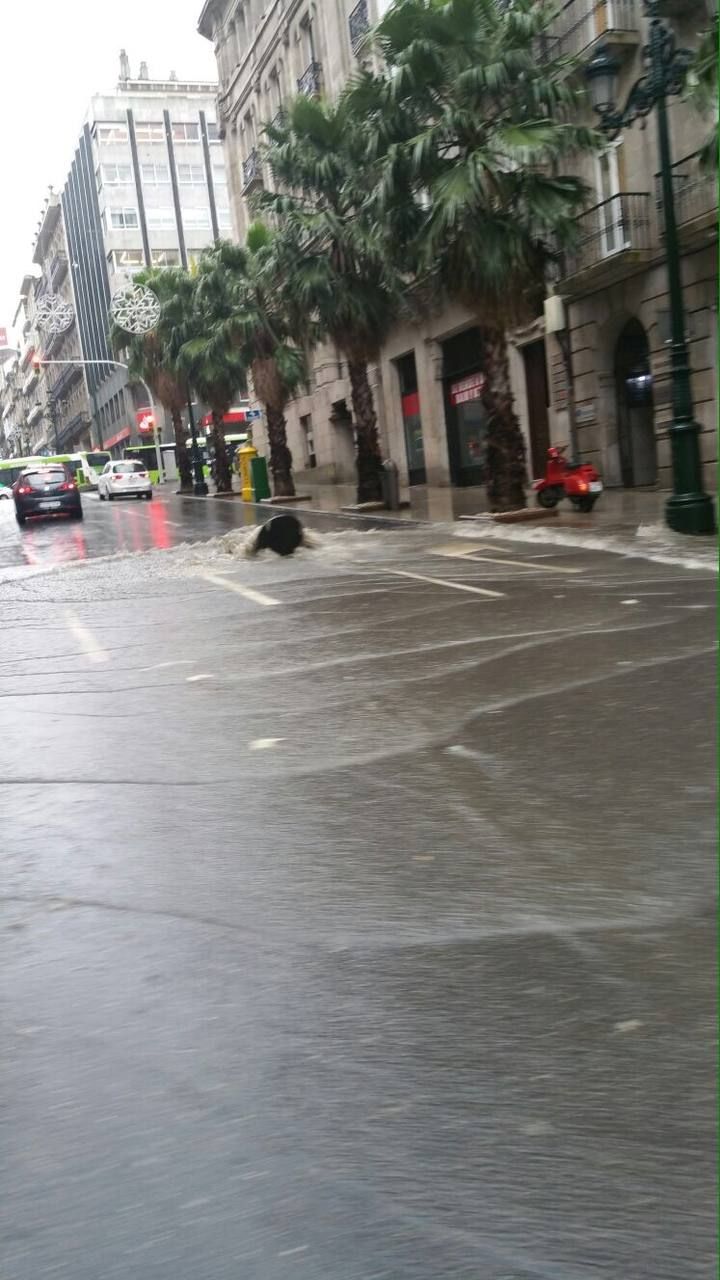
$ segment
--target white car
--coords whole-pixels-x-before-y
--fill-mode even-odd
[[[152,483],[148,472],[141,462],[128,459],[108,462],[98,479],[98,496],[101,501],[111,501],[118,497],[133,497],[151,500],[153,496]]]
[[[12,489],[4,484],[0,483],[0,500],[5,499],[12,499],[13,497]]]

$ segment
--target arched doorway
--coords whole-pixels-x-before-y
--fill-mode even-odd
[[[657,480],[657,454],[654,421],[652,382],[647,336],[641,322],[632,318],[624,327],[618,338],[615,353],[615,375],[619,450],[622,482],[625,487],[652,486]]]

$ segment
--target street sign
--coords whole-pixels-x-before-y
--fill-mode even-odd
[[[262,415],[262,411],[257,409],[249,409],[245,411],[245,418],[247,422],[252,422],[261,419]]]

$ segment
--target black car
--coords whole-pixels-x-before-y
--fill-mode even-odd
[[[73,519],[83,519],[83,513],[79,490],[70,470],[60,464],[32,466],[23,471],[13,487],[13,493],[17,522],[22,525],[28,517],[66,514]]]

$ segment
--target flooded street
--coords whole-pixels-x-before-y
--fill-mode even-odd
[[[3,1280],[138,1278],[145,1280],[481,1280],[707,1280],[713,1260],[714,1057],[714,575],[702,568],[475,530],[307,516],[318,543],[289,560],[236,554],[255,512],[236,503],[173,498],[103,507],[88,497],[83,525],[48,523],[17,531],[10,504],[0,504],[0,594],[3,841],[0,987],[4,1008],[1,1265]]]

